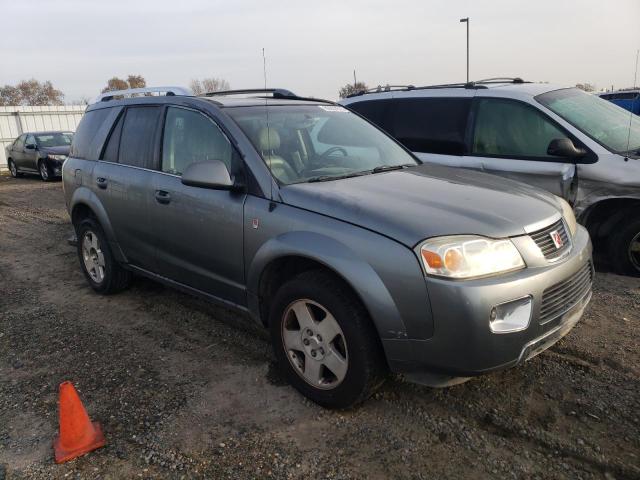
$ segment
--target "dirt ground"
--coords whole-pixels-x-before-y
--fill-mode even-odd
[[[0,176],[0,479],[29,478],[365,478],[369,479],[496,478],[609,479],[640,478],[640,355],[638,351],[640,312],[640,280],[598,272],[593,299],[582,321],[565,339],[521,367],[479,378],[442,391],[418,386],[393,378],[363,406],[343,412],[327,411],[305,400],[279,377],[265,332],[235,314],[144,279],[137,279],[130,290],[110,298],[93,294],[82,276],[75,250],[65,242],[71,231],[59,182],[45,184],[35,178],[12,179]],[[57,429],[57,385],[70,379],[78,389],[92,418],[102,423],[107,440],[107,447],[63,465],[53,464],[52,441]]]

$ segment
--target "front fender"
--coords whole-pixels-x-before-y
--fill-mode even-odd
[[[247,286],[249,293],[249,307],[253,315],[259,318],[259,300],[257,295],[262,274],[271,262],[280,258],[291,256],[303,257],[321,263],[349,283],[361,300],[369,313],[381,338],[407,339],[407,332],[399,310],[386,286],[376,271],[356,252],[348,246],[328,236],[319,233],[302,231],[293,231],[284,233],[268,240],[257,251],[249,267],[247,277]]]
[[[85,186],[79,186],[73,193],[69,205],[69,211],[73,220],[73,213],[75,208],[81,205],[88,207],[94,214],[101,226],[110,244],[113,255],[118,262],[127,263],[126,257],[120,248],[117,242],[112,225],[106,212],[100,200],[94,192]]]

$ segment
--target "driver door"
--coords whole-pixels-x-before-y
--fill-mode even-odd
[[[470,146],[470,153],[467,159],[473,167],[490,173],[514,179],[541,188],[564,198],[571,203],[575,200],[577,188],[577,171],[575,162],[570,159],[549,155],[547,150],[552,139],[572,138],[566,131],[534,107],[524,102],[502,98],[488,98],[476,97],[472,110],[472,126],[468,138]]]

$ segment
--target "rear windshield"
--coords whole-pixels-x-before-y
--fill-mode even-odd
[[[537,96],[536,100],[596,141],[614,153],[626,153],[637,154],[640,149],[640,117],[632,114],[628,111],[606,100],[574,88],[551,91]]]
[[[352,175],[371,173],[376,167],[413,166],[420,163],[392,139],[365,120],[340,106],[332,105],[297,105],[293,106],[275,106],[233,107],[226,110],[247,136],[269,167],[274,177],[282,184],[330,180]]]
[[[37,144],[41,147],[69,146],[72,142],[73,134],[71,133],[55,132],[57,133],[40,134],[36,136]]]

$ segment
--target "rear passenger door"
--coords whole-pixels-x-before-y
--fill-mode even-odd
[[[469,157],[465,158],[470,167],[521,181],[541,188],[563,197],[571,202],[575,199],[576,185],[576,166],[574,162],[564,158],[548,155],[546,150],[553,139],[570,138],[576,142],[568,133],[536,108],[524,102],[503,98],[488,98],[476,97],[472,111],[472,127],[469,133]]]
[[[19,168],[23,165],[24,146],[24,142],[27,134],[23,134],[15,140],[12,146],[10,154],[16,166]]]
[[[152,181],[153,170],[158,164],[158,155],[157,142],[162,106],[130,106],[123,110],[114,125],[103,150],[101,161],[97,163],[93,171],[93,188],[106,210],[117,241],[128,263],[151,272],[156,271],[154,237],[149,218],[150,204],[153,198]]]
[[[157,267],[160,274],[173,280],[238,305],[246,305],[243,252],[243,211],[246,192],[201,188],[183,185],[181,181],[181,175],[191,163],[212,160],[219,160],[225,163],[233,179],[244,176],[242,160],[220,127],[208,116],[196,110],[172,106],[166,108],[159,171],[153,174],[152,184],[153,196],[150,206],[150,215],[157,252]]]

